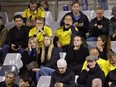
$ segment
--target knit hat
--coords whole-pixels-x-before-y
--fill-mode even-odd
[[[116,7],[115,5],[112,9],[112,15],[115,15],[116,17]]]
[[[57,67],[63,67],[67,66],[67,64],[66,60],[62,59],[59,59],[57,62]]]
[[[88,60],[92,61],[97,59],[95,56],[91,55],[90,55],[86,57],[86,60]]]

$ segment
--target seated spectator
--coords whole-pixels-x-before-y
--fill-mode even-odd
[[[40,65],[39,63],[40,69],[36,69],[36,68],[32,70],[34,71],[38,71],[36,73],[36,77],[37,81],[38,81],[40,77],[45,75],[46,76],[51,75],[56,68],[56,63],[59,58],[59,52],[57,48],[53,46],[53,42],[51,37],[49,36],[45,36],[44,39],[43,43],[44,43],[41,50],[40,49],[40,53],[38,57],[39,57],[39,61],[42,63]]]
[[[45,14],[44,10],[41,6],[41,5],[36,2],[36,0],[30,0],[28,5],[27,9],[25,9],[22,15],[23,19],[24,19],[24,23],[29,27],[31,26],[31,23],[29,22],[34,22],[35,21],[35,17],[39,17],[38,16],[45,18]]]
[[[44,35],[48,35],[52,37],[52,29],[47,26],[44,25],[44,18],[40,17],[36,17],[35,19],[36,27],[32,28],[29,33],[29,37],[32,36],[36,37],[36,38],[38,42],[39,47],[42,47],[43,42],[44,38]]]
[[[30,79],[28,75],[22,75],[21,77],[20,75],[19,87],[32,87],[30,81],[31,83]]]
[[[9,72],[6,73],[5,77],[5,81],[0,82],[0,87],[19,87],[19,86],[15,84],[15,73],[9,71]]]
[[[27,26],[26,28],[23,24],[23,19],[21,15],[16,15],[14,16],[15,26],[9,30],[6,42],[5,46],[4,44],[2,48],[3,52],[3,56],[5,57],[8,52],[21,52],[19,53],[23,54],[24,50],[27,46],[27,41],[28,37]]]
[[[107,60],[107,55],[106,57],[107,52],[112,50],[111,47],[111,41],[109,36],[101,35],[99,37],[98,35],[97,42],[96,44],[100,54],[99,56],[103,59]]]
[[[73,25],[78,28],[79,34],[85,38],[86,38],[86,34],[88,31],[89,20],[88,20],[87,16],[80,11],[80,4],[76,1],[72,3],[71,7],[72,11],[66,14],[63,18],[60,24],[62,26],[64,26],[64,20],[66,15],[68,14],[72,16]]]
[[[51,80],[50,87],[75,87],[75,76],[73,72],[73,71],[70,70],[67,66],[67,64],[65,60],[63,59],[59,59],[57,62],[57,66],[58,70],[53,72],[52,77],[51,75]]]
[[[104,87],[115,87],[116,85],[116,67],[115,69],[109,72],[106,78],[106,86]]]
[[[96,48],[92,48],[90,51],[90,55],[92,55],[96,56],[97,60],[96,58],[96,61],[101,69],[104,71],[106,77],[107,73],[108,74],[106,70],[106,66],[105,68],[106,64],[106,60],[102,59],[99,55],[100,55],[99,50]],[[82,70],[86,69],[87,61],[85,61],[83,66]]]
[[[116,41],[116,7],[115,5],[112,9],[112,14],[113,16],[110,20],[110,25],[109,34],[111,38],[112,41]]]
[[[72,24],[73,21],[72,18],[70,14],[65,15],[63,22],[64,21],[64,25],[56,30],[56,32],[55,32],[55,37],[54,37],[54,45],[55,45],[55,47],[61,48],[62,47],[63,51],[67,51],[69,45],[70,45],[70,42],[71,42],[71,38],[73,35],[77,35],[78,34],[78,29],[74,27]],[[59,46],[61,46],[59,47]],[[60,45],[59,45],[60,44]]]
[[[104,87],[105,78],[105,74],[104,73],[100,68],[96,61],[97,58],[95,56],[91,55],[87,57],[86,56],[86,60],[87,62],[86,67],[81,73],[77,80],[77,83],[80,85],[84,85],[84,87],[91,87],[92,83],[92,80],[96,78],[100,78],[102,81],[102,83],[103,87]]]
[[[108,10],[108,0],[97,0],[99,5],[105,10]]]
[[[47,1],[48,0],[43,0],[42,2],[41,0],[41,5],[44,9],[45,11],[49,11],[49,5]]]
[[[102,84],[102,83],[101,79],[97,78],[96,78],[92,80],[92,87],[103,87]]]
[[[2,47],[4,44],[6,40],[8,31],[3,24],[3,20],[1,16],[0,18],[0,63],[4,62],[3,61],[2,56]]]
[[[104,14],[104,11],[102,7],[97,7],[96,10],[96,17],[90,21],[89,28],[89,39],[88,37],[87,41],[96,41],[98,36],[103,35],[109,35],[109,19],[105,18],[103,14]]]
[[[66,59],[68,66],[70,66],[72,70],[73,72],[74,70],[75,75],[79,75],[81,71],[82,67],[86,57],[89,55],[88,49],[85,47],[84,46],[84,38],[81,36],[76,36],[74,37],[73,46],[68,49],[65,59]]]
[[[116,55],[113,51],[109,51],[107,54],[107,58],[108,58],[106,65],[107,73],[108,73],[113,70],[116,69]]]

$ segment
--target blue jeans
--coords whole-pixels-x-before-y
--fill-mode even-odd
[[[87,0],[82,0],[82,9],[84,10],[88,10],[88,4]]]
[[[98,0],[98,4],[105,10],[108,10],[108,4],[107,0]]]
[[[48,76],[52,74],[55,70],[51,68],[45,67],[41,67],[39,71],[36,72],[36,80],[38,81],[41,76]]]
[[[97,37],[90,37],[85,40],[87,41],[97,41]]]

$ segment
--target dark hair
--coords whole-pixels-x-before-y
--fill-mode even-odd
[[[24,18],[20,15],[15,15],[14,18],[14,22],[16,18],[21,18],[22,19]]]
[[[108,51],[107,56],[107,58],[112,58],[112,56],[116,56],[116,54],[112,51]]]
[[[37,1],[35,0],[31,0],[28,2],[32,4],[37,3]]]
[[[27,82],[28,81],[30,85],[30,83],[31,81],[29,76],[25,74],[23,75],[21,75],[20,78],[21,79],[25,82]]]
[[[74,4],[78,4],[80,7],[80,3],[78,1],[74,1],[71,5],[71,8]]]
[[[44,18],[39,16],[35,18],[35,22],[37,20],[43,21],[44,23]]]
[[[95,9],[98,10],[104,10],[103,7],[99,6]]]

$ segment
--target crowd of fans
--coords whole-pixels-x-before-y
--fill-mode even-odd
[[[109,20],[108,18],[104,17],[104,9],[101,7],[97,7],[95,11],[96,13],[96,17],[89,22],[88,18],[85,14],[80,11],[80,4],[76,1],[73,2],[71,6],[72,11],[66,14],[65,14],[60,23],[60,27],[56,30],[54,38],[52,38],[52,29],[49,27],[45,25],[45,11],[43,10],[48,10],[47,8],[48,4],[46,1],[39,4],[34,0],[30,0],[28,7],[25,9],[22,15],[15,15],[14,18],[15,26],[8,31],[5,27],[3,23],[2,17],[0,17],[0,61],[1,65],[3,64],[5,57],[8,53],[20,53],[22,56],[23,67],[21,68],[20,69],[19,74],[20,78],[19,87],[32,87],[36,87],[37,83],[39,80],[41,76],[51,76],[51,80],[50,87],[106,87],[115,87],[116,85],[116,54],[112,51],[111,41],[116,41],[116,7],[115,5],[112,9],[112,18]],[[0,87],[18,87],[14,82],[15,82],[15,74],[12,72],[7,72],[6,76],[5,77],[5,81],[4,81],[0,83]],[[88,50],[87,41],[96,41],[96,47],[90,49],[90,51]],[[64,59],[60,59],[60,52],[66,52],[66,55]],[[76,84],[75,81],[75,75],[79,76],[76,81]],[[44,7],[43,3],[47,3],[44,8],[42,7]],[[89,36],[87,38],[86,33],[89,33]]]

